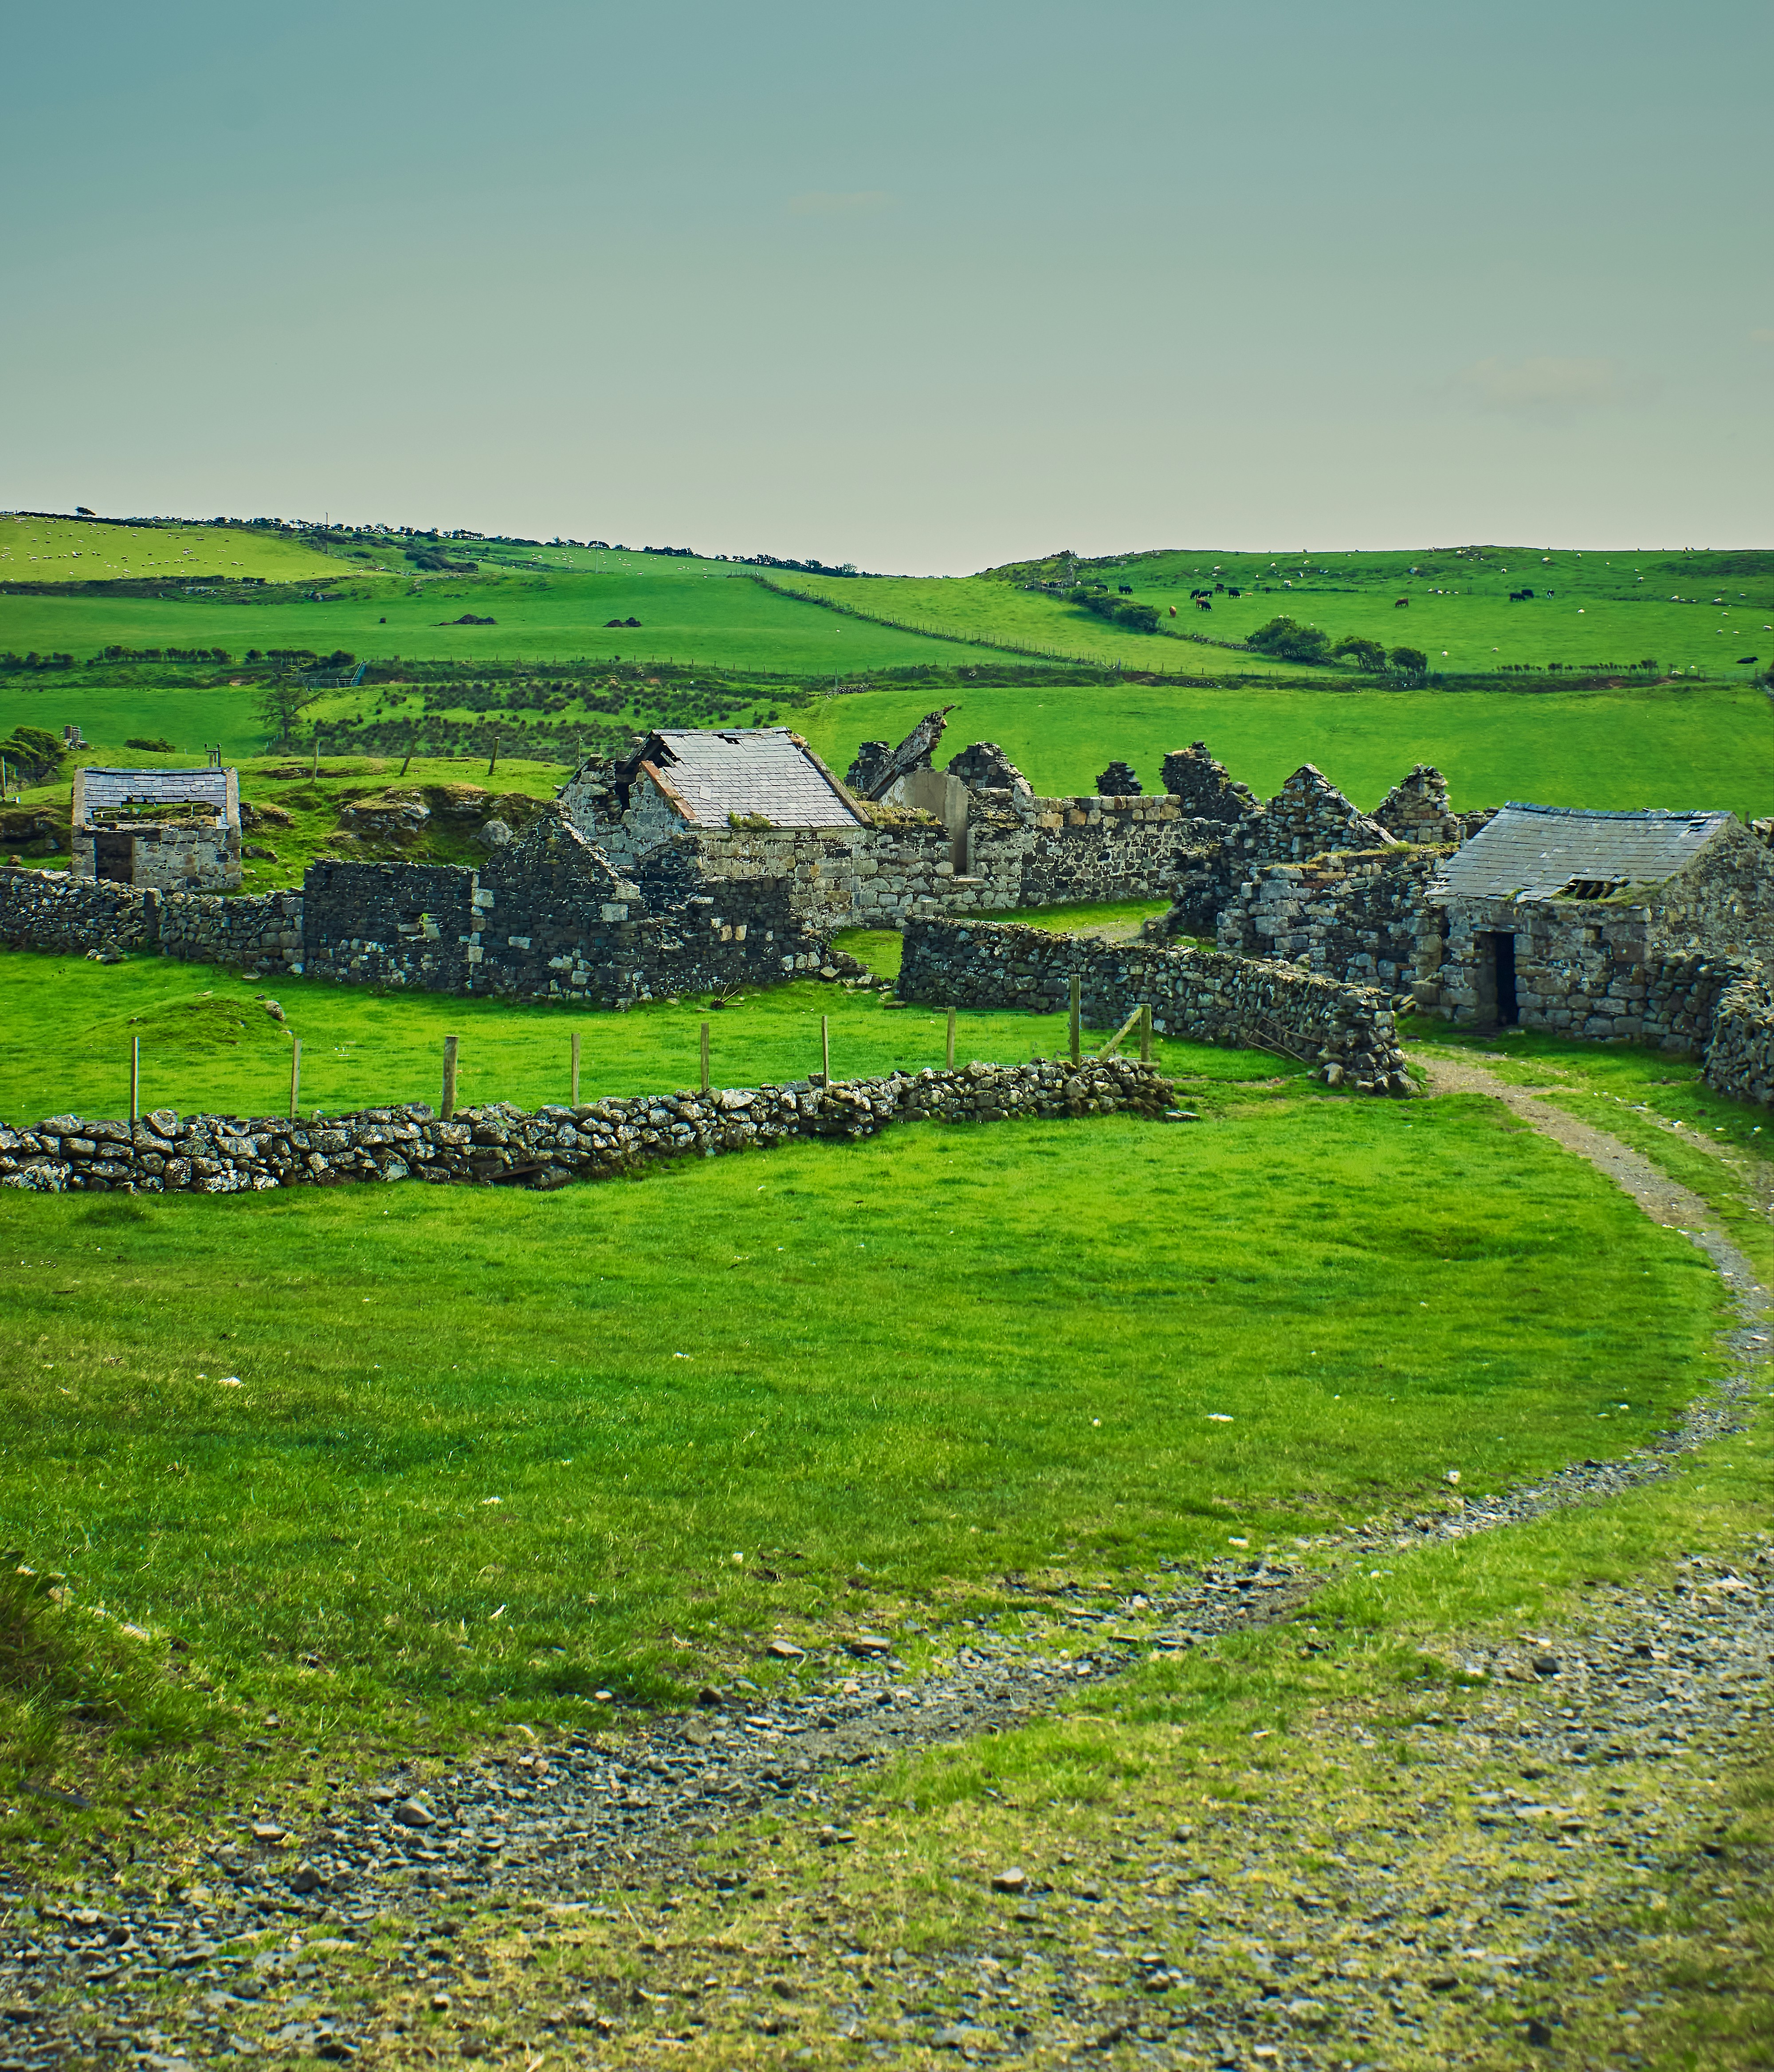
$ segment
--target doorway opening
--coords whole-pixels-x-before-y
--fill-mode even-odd
[[[1490,937],[1493,954],[1495,1015],[1498,1025],[1515,1025],[1519,1020],[1516,968],[1516,940],[1513,933],[1496,932]]]
[[[133,839],[129,833],[100,832],[95,836],[94,875],[98,879],[128,884],[133,882]]]

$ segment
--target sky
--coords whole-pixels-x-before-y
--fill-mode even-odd
[[[1286,0],[831,5],[356,0],[304,6],[97,1],[10,18],[0,157],[0,507],[120,515],[285,516],[771,553],[904,573],[959,573],[1035,553],[1181,546],[1282,549],[1527,542],[1611,547],[1769,545],[1774,341],[1766,113],[1774,12],[1759,0],[1503,0],[1484,8]]]

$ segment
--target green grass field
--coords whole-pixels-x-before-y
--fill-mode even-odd
[[[645,1004],[622,1014],[419,994],[387,994],[298,978],[248,982],[217,968],[139,956],[112,967],[38,952],[0,951],[0,1026],[6,1047],[0,1072],[0,1120],[21,1124],[72,1108],[90,1115],[125,1113],[131,1041],[142,1042],[143,1105],[272,1114],[287,1111],[291,1041],[302,1039],[302,1108],[332,1112],[393,1101],[437,1100],[444,1035],[460,1036],[459,1097],[464,1103],[511,1100],[528,1108],[569,1096],[571,1035],[581,1038],[583,1097],[673,1090],[698,1083],[700,1024],[709,1019],[717,1083],[737,1086],[803,1079],[819,1069],[821,1016],[830,1019],[833,1073],[853,1078],[943,1063],[944,1018],[930,1009],[888,1007],[877,997],[807,981],[746,994],[740,1005],[714,1010],[705,998]],[[1058,1054],[1066,1044],[1065,1017],[964,1012],[959,1016],[958,1056],[1011,1063]],[[1301,1068],[1265,1054],[1158,1040],[1153,1054],[1166,1071],[1219,1080],[1294,1076]],[[257,1002],[269,994],[285,1010],[281,1026]]]
[[[275,583],[326,581],[339,571],[339,561],[297,541],[274,533],[179,524],[157,524],[150,528],[93,523],[76,520],[0,516],[0,581],[62,582],[169,578],[184,583],[207,577],[260,578]],[[0,647],[7,644],[10,628],[0,628]]]
[[[844,580],[786,574],[778,578],[794,589],[943,632],[1045,648],[1136,668],[1232,675],[1279,666],[1263,656],[1230,654],[1168,635],[1237,642],[1278,614],[1323,627],[1335,639],[1349,634],[1423,649],[1436,672],[1477,676],[1515,666],[1624,668],[1649,657],[1668,668],[1739,679],[1752,673],[1739,657],[1752,654],[1764,670],[1774,659],[1774,554],[1682,558],[1657,553],[1610,555],[1525,549],[1291,557],[1169,551],[1081,564],[1079,569],[1159,608],[1162,631],[1145,637],[1112,628],[1081,608],[992,578]],[[1205,613],[1189,601],[1190,590],[1222,584]],[[1509,592],[1526,586],[1537,592],[1531,602],[1510,602]]]
[[[593,1687],[662,1697],[737,1663],[761,1677],[771,1632],[815,1637],[856,1618],[907,1624],[996,1593],[1006,1572],[1075,1566],[1112,1572],[1276,1538],[1439,1488],[1451,1467],[1478,1494],[1594,1448],[1642,1443],[1708,1371],[1716,1289],[1704,1261],[1586,1170],[1474,1100],[1360,1105],[1290,1083],[1202,1089],[1197,1127],[1122,1122],[903,1129],[866,1146],[803,1146],[541,1196],[401,1187],[211,1201],[0,1197],[13,1289],[0,1330],[6,1406],[0,1525],[36,1565],[68,1572],[80,1601],[191,1644],[195,1668],[234,1707],[273,1706],[305,1736],[351,1731],[408,1697],[460,1721],[573,1716]]]
[[[1098,773],[1114,758],[1131,762],[1148,792],[1160,789],[1163,754],[1200,738],[1259,796],[1270,796],[1301,763],[1313,762],[1361,807],[1371,808],[1419,761],[1442,768],[1462,809],[1518,800],[1616,810],[1641,806],[1728,808],[1746,818],[1774,811],[1774,705],[1760,689],[1728,686],[1524,696],[1491,692],[1223,690],[1122,685],[960,689],[943,747],[988,738],[1004,747],[1040,792],[1093,792]],[[934,700],[910,687],[821,701],[800,717],[801,728],[827,763],[842,771],[864,738],[899,739]]]
[[[366,575],[338,561],[282,591],[187,597],[0,595],[0,651],[74,653],[84,659],[114,644],[130,648],[220,646],[236,659],[252,649],[347,650],[359,657],[476,661],[612,656],[697,662],[767,671],[849,673],[925,662],[964,663],[975,653],[964,643],[903,633],[798,602],[721,565],[651,557],[642,565],[604,573],[540,574],[507,568],[479,575]],[[466,614],[497,623],[469,627],[453,623]],[[606,621],[634,617],[639,627],[608,628]],[[318,583],[335,602],[315,602],[310,594]]]

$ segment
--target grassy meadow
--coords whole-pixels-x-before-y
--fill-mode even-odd
[[[184,583],[212,578],[256,578],[277,583],[325,581],[339,572],[339,562],[313,547],[280,533],[166,522],[149,527],[99,523],[80,520],[0,515],[0,582],[75,582],[169,578]],[[11,644],[0,631],[0,645]]]
[[[597,572],[544,573],[488,563],[481,574],[376,574],[316,555],[326,574],[284,579],[285,588],[198,596],[0,595],[0,651],[95,654],[113,644],[131,648],[220,646],[237,659],[249,649],[347,650],[359,657],[481,662],[622,656],[784,672],[851,673],[895,666],[991,659],[992,651],[846,618],[786,595],[725,565],[662,557]],[[28,579],[72,581],[64,561],[51,578],[31,564]],[[633,618],[639,625],[608,627],[606,621]],[[462,626],[465,614],[491,623]]]
[[[1752,673],[1739,658],[1753,655],[1764,670],[1774,660],[1774,553],[1691,557],[1489,548],[1475,550],[1296,557],[1164,551],[1078,564],[1081,580],[1099,579],[1160,610],[1158,635],[1129,634],[1059,598],[1021,588],[1015,577],[1063,574],[1054,564],[1020,567],[1011,577],[839,579],[787,572],[772,577],[795,590],[960,637],[1046,648],[1130,668],[1231,675],[1277,666],[1265,657],[1201,646],[1199,639],[1235,643],[1278,614],[1323,627],[1335,639],[1349,634],[1426,651],[1432,669],[1450,676],[1486,675],[1507,668],[1624,668],[1644,660],[1728,680]],[[1202,587],[1213,592],[1210,611],[1201,611],[1189,594]],[[1531,587],[1534,598],[1511,602],[1510,592]]]
[[[1419,761],[1442,768],[1461,809],[1518,800],[1602,808],[1724,807],[1746,818],[1774,812],[1774,707],[1760,689],[1722,685],[1519,696],[1508,693],[1377,690],[1202,689],[1131,684],[1075,687],[1056,683],[1050,687],[959,689],[944,744],[995,740],[1044,793],[1094,791],[1097,775],[1111,758],[1130,762],[1148,792],[1160,788],[1163,754],[1201,738],[1238,779],[1267,797],[1304,762],[1314,762],[1361,808],[1372,808]],[[934,700],[914,686],[819,701],[795,722],[828,764],[844,770],[863,738],[899,739]]]
[[[581,1716],[595,1689],[657,1700],[715,1674],[770,1675],[765,1643],[785,1634],[818,1652],[843,1630],[884,1624],[914,1655],[926,1621],[1000,1599],[1016,1571],[1145,1575],[1155,1560],[1257,1547],[1446,1486],[1480,1494],[1594,1449],[1640,1445],[1710,1372],[1717,1289],[1704,1260],[1584,1167],[1476,1100],[1377,1104],[1223,1077],[1188,1089],[1198,1124],[1098,1122],[903,1128],[865,1146],[803,1145],[546,1196],[402,1186],[212,1199],[0,1196],[12,1292],[0,1329],[6,1396],[0,1526],[36,1567],[66,1572],[78,1601],[190,1646],[192,1671],[243,1719],[269,1704],[302,1734],[345,1733],[409,1700],[456,1722]]]
[[[286,1112],[292,1040],[302,1040],[302,1108],[335,1113],[353,1107],[437,1099],[444,1035],[459,1035],[458,1090],[462,1103],[509,1100],[529,1108],[569,1096],[571,1036],[581,1037],[583,1097],[668,1092],[698,1083],[700,1026],[709,1020],[716,1083],[737,1087],[803,1079],[819,1069],[821,1018],[829,1019],[833,1074],[852,1078],[942,1063],[945,1018],[932,1009],[886,1005],[880,996],[807,981],[752,993],[721,1009],[700,998],[646,1003],[622,1013],[417,993],[384,993],[297,977],[247,980],[222,968],[138,956],[113,967],[36,952],[0,951],[0,1024],[6,1048],[0,1066],[0,1120],[18,1124],[72,1108],[95,1116],[125,1112],[131,1040],[142,1042],[143,1106],[261,1114]],[[1059,1054],[1066,1043],[1065,1016],[963,1011],[958,1016],[957,1057],[1009,1063]],[[1168,1071],[1220,1080],[1295,1075],[1291,1061],[1154,1038],[1154,1057]],[[844,939],[869,956],[874,938],[861,931]],[[274,997],[287,1019],[280,1024],[260,1003]],[[897,970],[897,935],[881,965]]]

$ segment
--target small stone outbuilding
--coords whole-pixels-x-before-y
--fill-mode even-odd
[[[163,891],[207,892],[237,890],[242,883],[240,819],[237,771],[212,767],[191,770],[78,768],[74,776],[71,820],[72,876]]]
[[[1686,1048],[1738,967],[1774,954],[1774,854],[1730,812],[1603,812],[1511,803],[1446,860],[1427,888],[1419,930],[1418,1005],[1452,1021],[1483,1028],[1516,1024],[1590,1038],[1643,1039]]]

